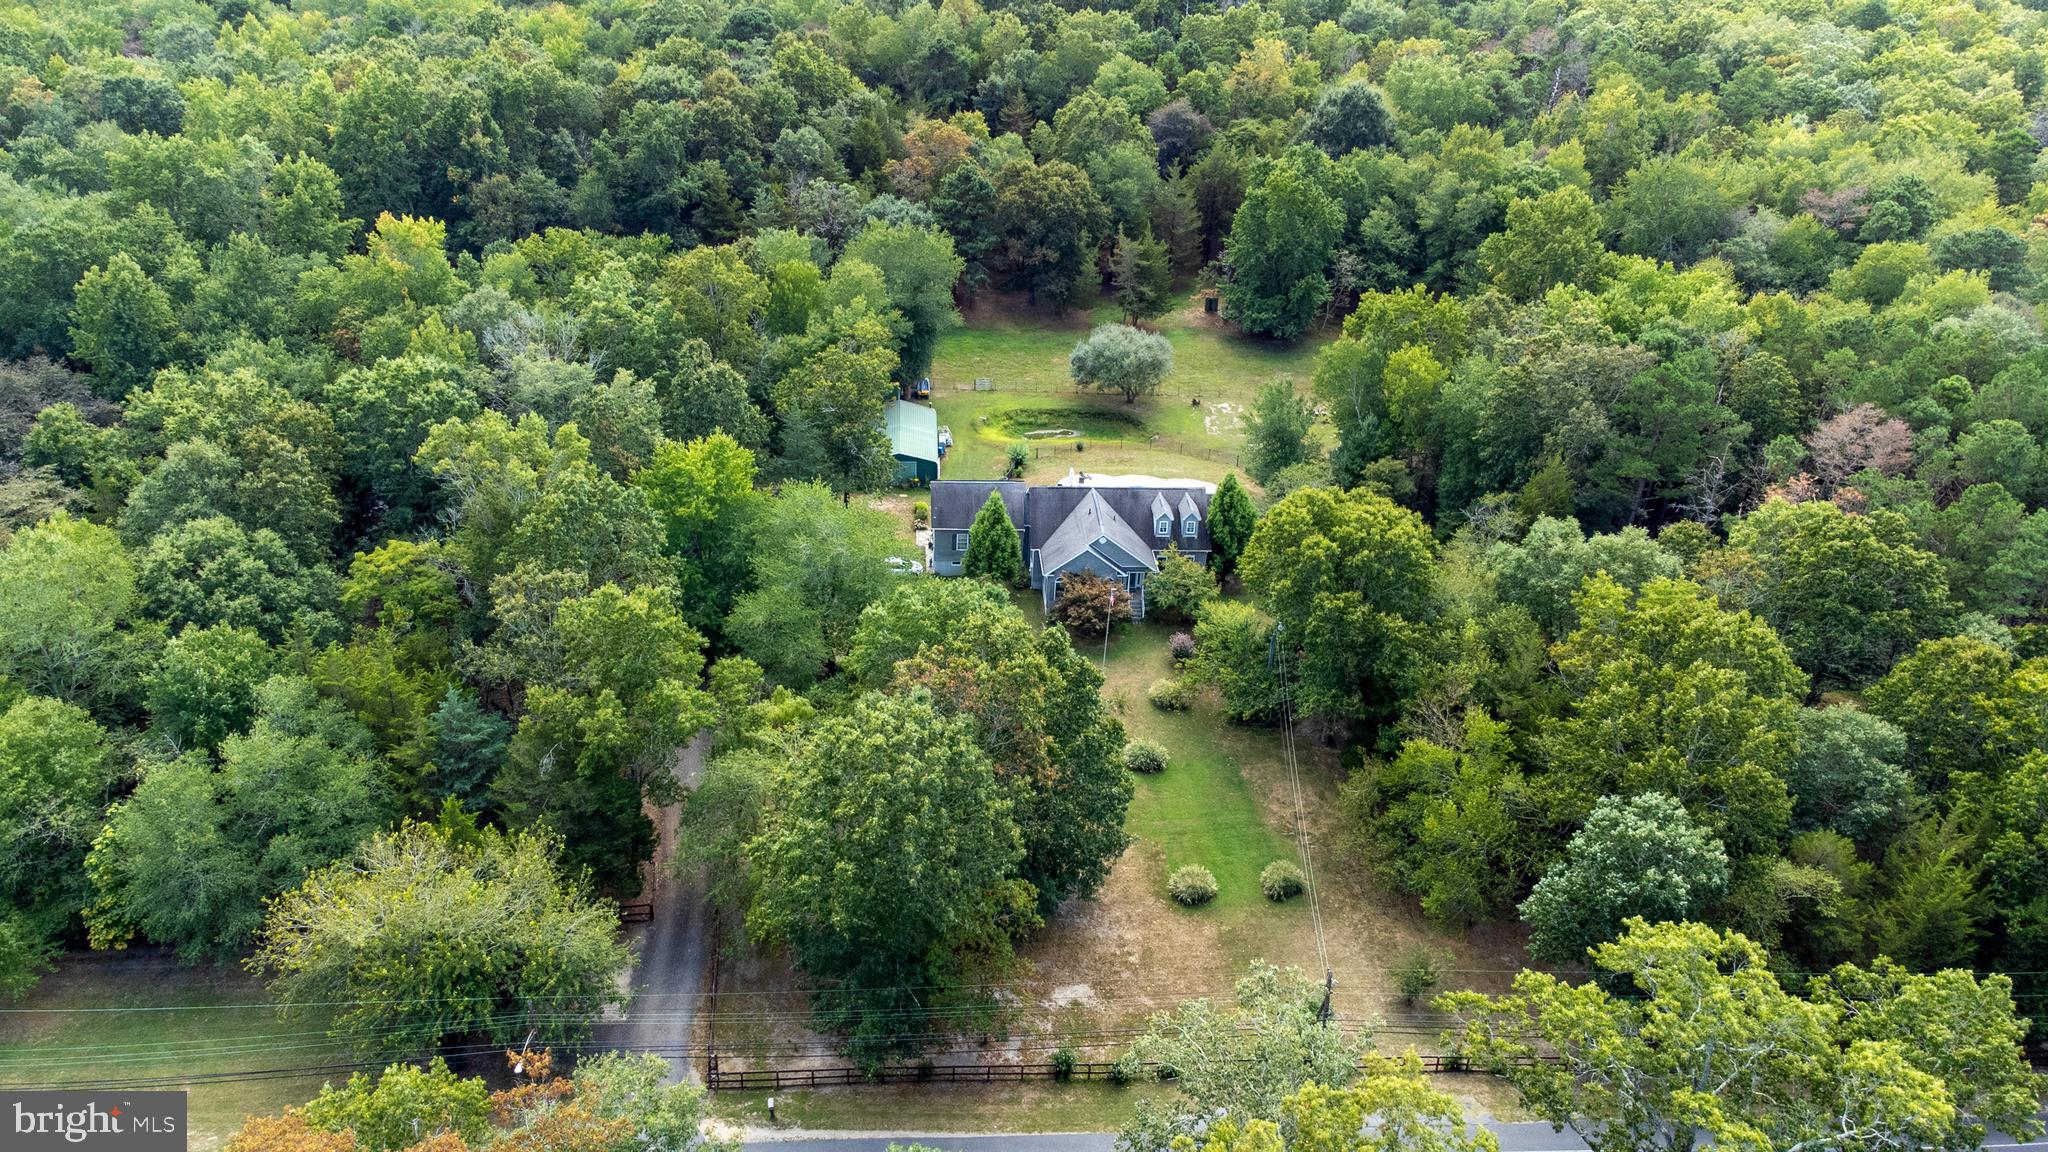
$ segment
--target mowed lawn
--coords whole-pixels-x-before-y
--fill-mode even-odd
[[[1042,986],[1086,989],[1092,1025],[1130,1028],[1148,1014],[1194,995],[1224,995],[1253,959],[1312,967],[1316,954],[1303,901],[1276,904],[1262,897],[1258,875],[1270,861],[1298,859],[1280,789],[1273,788],[1280,760],[1277,732],[1225,725],[1213,697],[1201,697],[1185,712],[1164,712],[1150,705],[1146,691],[1155,680],[1174,674],[1167,645],[1174,628],[1153,622],[1115,627],[1109,643],[1104,694],[1132,737],[1157,741],[1168,751],[1168,767],[1156,776],[1139,776],[1125,824],[1133,842],[1094,901],[1071,904],[1024,949]],[[1165,883],[1173,868],[1197,863],[1215,874],[1220,892],[1212,903],[1188,909],[1170,900]],[[1094,661],[1102,660],[1101,641],[1076,640],[1077,649]]]
[[[51,1087],[80,1083],[168,1080],[222,1073],[316,1067],[351,1060],[345,1050],[326,1035],[327,1019],[280,1020],[260,981],[232,967],[180,965],[167,957],[144,953],[66,958],[30,996],[0,1012],[0,1087]],[[189,1086],[190,1147],[199,1152],[221,1146],[248,1115],[273,1113],[314,1096],[328,1076],[315,1074],[237,1082],[192,1081]],[[337,1070],[331,1079],[346,1080],[347,1072]]]
[[[1129,1029],[1149,1014],[1193,996],[1229,997],[1232,986],[1254,959],[1297,967],[1317,976],[1322,965],[1311,916],[1303,897],[1278,905],[1263,898],[1258,875],[1273,860],[1299,861],[1291,777],[1278,729],[1226,723],[1214,692],[1198,693],[1187,712],[1163,712],[1148,702],[1150,684],[1173,673],[1167,645],[1174,627],[1155,622],[1117,626],[1108,647],[1104,693],[1132,737],[1156,740],[1169,750],[1168,768],[1157,776],[1138,778],[1125,826],[1134,841],[1094,900],[1071,902],[1022,948],[1048,1004],[1086,1004],[1087,1026]],[[1339,749],[1304,732],[1298,743],[1300,786],[1314,859],[1329,965],[1336,975],[1338,1012],[1352,1022],[1379,1021],[1382,1051],[1398,1052],[1412,1044],[1429,1048],[1447,1020],[1399,997],[1391,970],[1403,957],[1426,947],[1446,964],[1443,988],[1472,987],[1498,992],[1526,960],[1517,931],[1447,929],[1424,923],[1415,904],[1349,855],[1336,799]],[[1191,862],[1211,869],[1219,883],[1217,900],[1198,908],[1181,908],[1165,892],[1171,870]],[[1075,640],[1090,660],[1102,660],[1101,641]],[[1085,1026],[1070,1015],[1061,1023],[1076,1029]]]
[[[1118,395],[1079,390],[1068,375],[1068,355],[1093,324],[1120,318],[1112,305],[1058,319],[989,299],[941,338],[931,371],[934,407],[955,438],[942,475],[957,479],[989,479],[1004,475],[1010,445],[1023,442],[1034,452],[1026,476],[1033,481],[1055,480],[1070,468],[1109,473],[1140,473],[1216,481],[1239,465],[1244,409],[1268,381],[1286,377],[1307,391],[1320,339],[1279,344],[1242,337],[1201,313],[1198,304],[1183,296],[1155,325],[1174,347],[1175,365],[1157,393],[1130,405]],[[1079,437],[1025,437],[1024,432],[1058,428],[1075,429]],[[972,391],[976,378],[992,381],[989,392]]]
[[[1190,909],[1169,901],[1163,889],[1157,894],[1168,910],[1182,916],[1216,919],[1257,936],[1301,913],[1301,903],[1279,905],[1265,899],[1259,887],[1259,872],[1274,859],[1297,860],[1296,844],[1271,826],[1243,771],[1244,737],[1267,736],[1268,732],[1222,731],[1212,700],[1182,712],[1163,711],[1149,704],[1147,688],[1158,679],[1174,675],[1166,642],[1174,629],[1159,624],[1143,623],[1121,629],[1121,639],[1112,636],[1107,688],[1127,701],[1122,716],[1129,736],[1157,741],[1170,753],[1166,772],[1136,778],[1136,790],[1126,822],[1127,832],[1161,857],[1166,874],[1188,863],[1207,867],[1217,878],[1218,896],[1211,904]]]

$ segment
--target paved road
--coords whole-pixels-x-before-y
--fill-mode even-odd
[[[643,929],[626,1020],[618,1026],[617,1040],[626,1047],[672,1051],[691,1042],[699,999],[704,988],[709,957],[709,912],[701,868],[680,875],[672,867],[680,805],[656,812],[657,850],[649,869],[652,919]],[[702,771],[708,738],[700,736],[681,751],[677,771],[685,787],[693,787]],[[686,1059],[670,1057],[671,1082],[697,1076],[697,1069]]]

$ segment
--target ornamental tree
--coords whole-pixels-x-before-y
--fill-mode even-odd
[[[1155,391],[1173,366],[1173,350],[1164,337],[1121,324],[1104,324],[1095,328],[1088,337],[1077,344],[1069,355],[1070,372],[1077,385],[1120,394],[1127,403],[1135,403],[1139,397]]]
[[[1235,571],[1238,561],[1253,535],[1258,515],[1249,495],[1233,473],[1227,473],[1211,500],[1209,529],[1212,548],[1211,567],[1219,582],[1226,580]]]

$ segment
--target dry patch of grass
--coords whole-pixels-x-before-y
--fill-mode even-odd
[[[845,1131],[952,1133],[1104,1131],[1117,1128],[1130,1118],[1140,1100],[1169,1091],[1156,1083],[1118,1087],[1100,1082],[1061,1084],[1047,1082],[985,1085],[900,1085],[853,1087],[777,1093],[777,1122],[769,1124],[764,1094],[717,1093],[710,1098],[711,1110],[722,1120],[751,1127]]]
[[[1157,740],[1173,755],[1166,772],[1140,781],[1127,826],[1136,839],[1095,901],[1069,903],[1025,950],[1043,986],[1086,984],[1100,1005],[1104,1031],[1133,1028],[1146,1013],[1196,995],[1228,995],[1232,982],[1254,958],[1317,972],[1315,935],[1304,899],[1273,905],[1257,891],[1256,874],[1270,859],[1296,859],[1293,794],[1278,730],[1227,725],[1214,698],[1199,697],[1185,713],[1161,712],[1147,702],[1146,687],[1173,671],[1165,643],[1174,628],[1146,622],[1119,630],[1111,639],[1105,693],[1118,704],[1129,734]],[[1379,1020],[1382,1051],[1431,1050],[1445,1021],[1426,1006],[1404,1003],[1390,971],[1405,955],[1424,947],[1439,955],[1444,987],[1504,988],[1525,959],[1517,932],[1493,926],[1468,933],[1444,931],[1425,922],[1411,900],[1383,886],[1339,850],[1339,751],[1302,733],[1297,740],[1301,785],[1329,960],[1337,982],[1336,1009],[1351,1020]],[[1165,896],[1165,875],[1181,863],[1201,863],[1216,873],[1221,891],[1215,903],[1199,909],[1181,909]]]
[[[1093,324],[1119,319],[1113,306],[1056,318],[1008,298],[985,297],[962,325],[942,335],[931,370],[934,406],[956,439],[942,471],[950,479],[991,479],[1005,473],[1009,445],[1024,442],[1033,452],[1025,477],[1035,482],[1053,481],[1071,468],[1103,473],[1137,473],[1218,481],[1236,466],[1243,439],[1242,412],[1268,380],[1290,377],[1306,389],[1322,339],[1280,344],[1239,337],[1184,298],[1180,306],[1153,324],[1175,349],[1175,366],[1156,394],[1127,405],[1119,396],[1077,390],[1068,373],[1067,355]],[[1067,426],[1085,433],[1078,452],[1073,439],[1023,440],[1022,431]],[[974,379],[990,379],[993,391],[971,391]]]
[[[53,1087],[67,1083],[141,1081],[216,1073],[318,1066],[351,1059],[326,1033],[324,1019],[281,1021],[268,1002],[260,981],[233,967],[182,965],[161,954],[133,953],[67,957],[29,997],[0,1014],[0,1086]],[[316,1074],[258,1081],[189,1083],[190,1148],[200,1152],[221,1146],[249,1115],[274,1113],[315,1096],[327,1076]]]
[[[1094,899],[1070,901],[1020,951],[1021,971],[1004,993],[1005,1017],[988,1035],[967,1036],[933,1059],[942,1063],[1038,1062],[1063,1045],[1099,1060],[1121,1052],[1149,1015],[1196,996],[1227,997],[1248,963],[1258,958],[1320,974],[1314,930],[1304,899],[1273,905],[1257,890],[1257,873],[1272,859],[1296,859],[1293,796],[1278,730],[1226,724],[1214,699],[1200,696],[1186,713],[1160,712],[1148,702],[1146,688],[1173,670],[1166,647],[1172,627],[1148,623],[1117,628],[1109,644],[1104,691],[1131,734],[1164,743],[1172,759],[1163,774],[1141,779],[1126,824],[1135,839]],[[1440,956],[1442,987],[1502,990],[1525,960],[1518,931],[1498,925],[1468,932],[1445,931],[1425,922],[1413,902],[1382,884],[1338,850],[1339,751],[1303,733],[1298,741],[1301,783],[1338,1013],[1349,1021],[1378,1021],[1381,1051],[1432,1050],[1446,1021],[1424,1005],[1403,1003],[1391,971],[1410,951],[1426,947]],[[752,956],[722,968],[716,1018],[720,1051],[754,1056],[760,1064],[836,1063],[831,1042],[804,1029],[802,978],[773,957]],[[1175,905],[1166,894],[1166,873],[1182,863],[1201,863],[1217,874],[1218,900],[1193,910]],[[1098,641],[1077,644],[1092,659],[1102,659]],[[1019,598],[1034,620],[1039,616],[1035,594]]]

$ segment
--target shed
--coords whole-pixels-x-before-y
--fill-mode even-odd
[[[893,456],[897,463],[896,480],[900,483],[930,483],[939,479],[941,459],[936,411],[929,407],[895,399],[885,407],[885,425]]]

